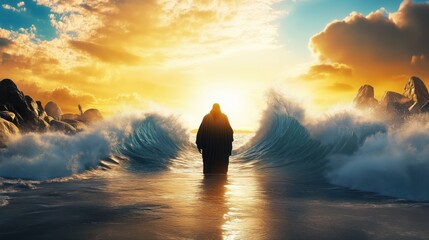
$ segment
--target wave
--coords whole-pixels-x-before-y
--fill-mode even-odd
[[[237,151],[238,156],[245,161],[250,161],[261,168],[276,168],[282,171],[286,171],[287,175],[298,176],[305,178],[322,178],[333,184],[359,190],[374,192],[383,195],[419,201],[429,201],[429,195],[429,157],[429,114],[415,115],[403,122],[393,125],[389,122],[378,121],[361,114],[354,109],[347,109],[315,119],[305,115],[305,111],[300,105],[276,92],[270,92],[268,106],[263,115],[259,129],[249,143]]]
[[[155,114],[147,116],[143,121],[137,121],[132,124],[133,132],[128,136],[126,138],[123,143],[118,146],[117,151],[127,157],[139,163],[144,165],[143,170],[154,170],[167,168],[171,159],[176,158],[179,151],[190,145],[189,139],[188,130],[181,125],[174,116],[164,117]]]
[[[174,117],[166,117],[156,114],[117,116],[109,120],[99,123],[88,130],[74,135],[67,135],[55,132],[41,133],[30,133],[16,136],[8,142],[8,148],[0,150],[0,177],[42,180],[71,176],[98,167],[103,159],[109,159],[110,155],[122,154],[131,159],[147,165],[148,169],[166,166],[168,158],[173,156],[178,151],[188,135]]]

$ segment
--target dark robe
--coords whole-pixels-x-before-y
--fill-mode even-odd
[[[224,174],[228,172],[229,156],[231,155],[233,138],[233,131],[226,115],[222,113],[215,113],[211,112],[205,116],[198,130],[196,141],[197,146],[202,152],[204,166],[203,173],[220,173]]]

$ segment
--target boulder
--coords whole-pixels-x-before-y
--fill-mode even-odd
[[[378,102],[374,97],[374,89],[372,86],[368,85],[364,85],[359,88],[357,96],[355,97],[353,101],[354,105],[358,108],[374,108],[376,105],[377,107]]]
[[[0,118],[0,148],[4,148],[7,146],[6,143],[7,141],[10,137],[19,133],[19,130],[13,123],[2,118]]]
[[[45,106],[45,108],[44,109],[48,116],[50,116],[57,120],[59,120],[61,119],[61,115],[63,115],[63,113],[61,109],[55,102],[51,101],[49,101]]]
[[[25,95],[25,99],[27,104],[29,108],[34,114],[34,115],[39,116],[38,107],[37,103],[29,96],[27,95]]]
[[[52,120],[50,123],[50,129],[55,131],[59,131],[63,132],[67,134],[73,134],[77,132],[75,128],[71,125],[65,122],[57,120]]]
[[[0,111],[0,118],[2,118],[10,122],[14,122],[15,118],[15,114],[13,112],[7,111]]]
[[[16,117],[18,126],[25,125],[25,128],[31,129],[32,128],[37,128],[37,123],[38,123],[37,119],[38,117],[34,110],[30,99],[25,97],[25,95],[21,92],[13,81],[9,79],[3,79],[0,83],[0,106],[2,106],[2,110],[6,110],[14,113]]]
[[[42,117],[42,115],[46,114],[42,105],[41,101],[36,101],[38,113],[39,117],[45,118],[44,117],[44,116]]]
[[[87,125],[86,125],[82,122],[78,120],[68,119],[63,119],[62,121],[67,123],[74,127],[77,131],[78,132],[79,132],[83,131],[87,129]]]
[[[90,124],[103,120],[103,118],[99,110],[97,109],[88,109],[80,116],[80,120],[87,124]]]
[[[408,98],[414,102],[409,108],[410,113],[418,113],[424,104],[429,101],[429,94],[427,89],[425,85],[422,80],[415,76],[412,76],[407,83],[404,88],[404,93],[403,95]]]

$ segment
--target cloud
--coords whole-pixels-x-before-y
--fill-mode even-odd
[[[335,77],[348,77],[352,76],[352,70],[347,66],[343,64],[317,64],[311,66],[307,73],[301,76],[303,79],[310,80],[316,80],[329,79]]]
[[[135,64],[139,62],[139,57],[135,55],[129,53],[125,51],[122,51],[118,49],[113,49],[100,45],[88,42],[82,41],[72,41],[72,40],[68,42],[72,47],[83,51],[105,62],[112,63]]]
[[[336,83],[333,84],[327,87],[327,89],[334,91],[352,91],[356,89],[352,86],[348,84],[336,82]]]
[[[344,64],[350,67],[356,75],[361,77],[359,81],[363,82],[378,79],[378,83],[400,76],[418,75],[424,78],[429,76],[429,44],[427,44],[429,37],[429,3],[415,3],[406,0],[400,6],[397,12],[389,14],[382,9],[365,16],[361,14],[354,12],[344,19],[340,21],[335,21],[327,25],[325,29],[311,38],[310,45],[314,52],[318,54],[322,62],[329,62],[333,63]]]
[[[24,2],[19,2],[18,4],[17,2],[17,7],[14,7],[8,4],[2,4],[2,7],[7,10],[10,10],[16,12],[25,12],[26,10],[26,8],[24,6]]]
[[[33,97],[33,99],[42,101],[42,104],[45,105],[49,101],[53,101],[60,105],[64,113],[65,112],[78,112],[77,107],[78,104],[81,104],[84,108],[88,108],[88,106],[91,106],[96,103],[96,98],[94,95],[84,92],[73,89],[67,86],[58,87],[53,89],[45,89],[36,84],[31,82],[21,81],[17,81],[17,85],[24,94],[29,95]]]

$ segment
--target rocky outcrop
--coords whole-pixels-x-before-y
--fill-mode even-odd
[[[45,108],[44,109],[48,116],[50,116],[57,120],[60,120],[63,113],[61,109],[55,102],[51,101],[49,101],[45,106]]]
[[[2,118],[0,118],[0,148],[4,148],[7,146],[6,143],[9,138],[14,135],[19,133],[19,130],[13,123]]]
[[[374,88],[370,85],[364,85],[359,88],[357,96],[354,98],[353,102],[356,107],[359,108],[363,109],[364,108],[372,108],[376,106],[377,106],[378,102],[374,97]]]
[[[429,101],[429,94],[427,89],[425,85],[421,79],[417,77],[413,76],[412,76],[407,83],[404,88],[404,93],[403,95],[408,98],[414,102],[409,108],[410,113],[419,113],[421,108],[425,103]]]
[[[7,139],[14,134],[19,132],[42,131],[50,130],[63,132],[69,134],[74,134],[78,132],[83,131],[88,128],[87,125],[103,120],[103,118],[99,110],[95,109],[90,109],[84,112],[79,104],[78,107],[80,114],[64,114],[59,106],[54,102],[50,101],[43,107],[42,102],[33,100],[32,96],[26,95],[20,91],[15,83],[9,79],[0,80],[0,147],[5,147]]]
[[[25,131],[42,131],[46,130],[44,120],[39,118],[37,110],[37,105],[31,97],[25,95],[21,92],[13,81],[9,79],[5,79],[0,82],[0,102],[1,110],[13,112],[15,115],[15,124],[21,129]]]
[[[99,110],[97,109],[88,109],[81,115],[80,120],[86,123],[87,124],[91,124],[103,120],[103,118]]]
[[[389,112],[391,112],[399,114],[408,114],[409,112],[409,108],[414,102],[408,98],[401,94],[396,92],[390,91],[386,91],[379,103],[383,108]]]

